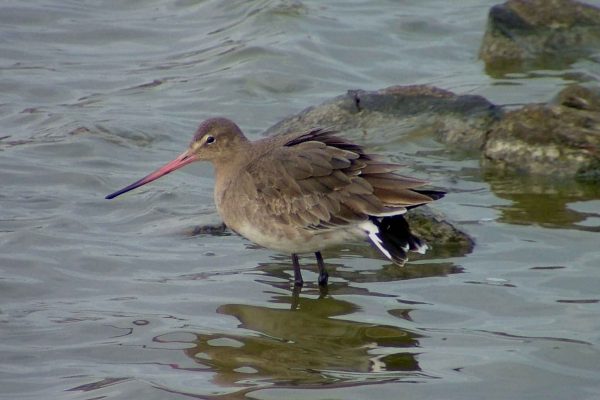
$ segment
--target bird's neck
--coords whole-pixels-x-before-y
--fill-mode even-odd
[[[248,167],[248,166],[256,156],[255,152],[253,149],[252,142],[248,141],[241,146],[236,146],[235,150],[228,153],[227,157],[220,158],[212,161],[215,172],[215,179],[214,194],[215,202],[218,206],[223,200],[225,193],[234,182]]]

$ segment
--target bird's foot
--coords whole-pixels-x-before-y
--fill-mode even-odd
[[[321,285],[320,287],[319,285],[319,299],[323,299],[327,297],[329,288],[325,285]]]

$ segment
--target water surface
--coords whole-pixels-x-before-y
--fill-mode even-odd
[[[575,76],[599,77],[598,57],[579,61],[564,70],[547,70],[490,78],[476,57],[491,1],[330,1],[40,1],[4,1],[0,7],[0,183],[0,397],[8,399],[60,398],[71,399],[296,398],[300,399],[431,398],[460,399],[594,399],[600,397],[600,255],[599,251],[600,201],[598,185],[481,172],[476,157],[453,154],[427,136],[395,141],[375,149],[415,166],[406,170],[452,192],[435,206],[476,239],[475,251],[467,255],[439,248],[399,269],[383,260],[366,244],[357,243],[325,252],[332,277],[328,292],[317,289],[314,260],[304,257],[306,286],[300,294],[292,292],[290,258],[255,246],[232,234],[194,233],[195,227],[220,223],[212,201],[212,171],[208,165],[195,165],[111,202],[102,197],[146,174],[184,150],[199,120],[219,114],[233,118],[253,138],[280,119],[351,89],[373,90],[396,84],[428,83],[459,93],[481,94],[500,105],[547,101]]]

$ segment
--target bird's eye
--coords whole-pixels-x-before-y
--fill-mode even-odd
[[[212,136],[207,136],[205,142],[207,144],[211,144],[215,142],[215,138]]]

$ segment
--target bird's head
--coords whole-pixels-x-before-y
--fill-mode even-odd
[[[226,162],[234,156],[235,152],[248,142],[238,126],[233,122],[225,118],[211,118],[200,124],[187,150],[185,151],[172,161],[168,163],[141,179],[126,187],[107,196],[106,199],[111,199],[136,188],[151,182],[184,166],[197,161]]]

